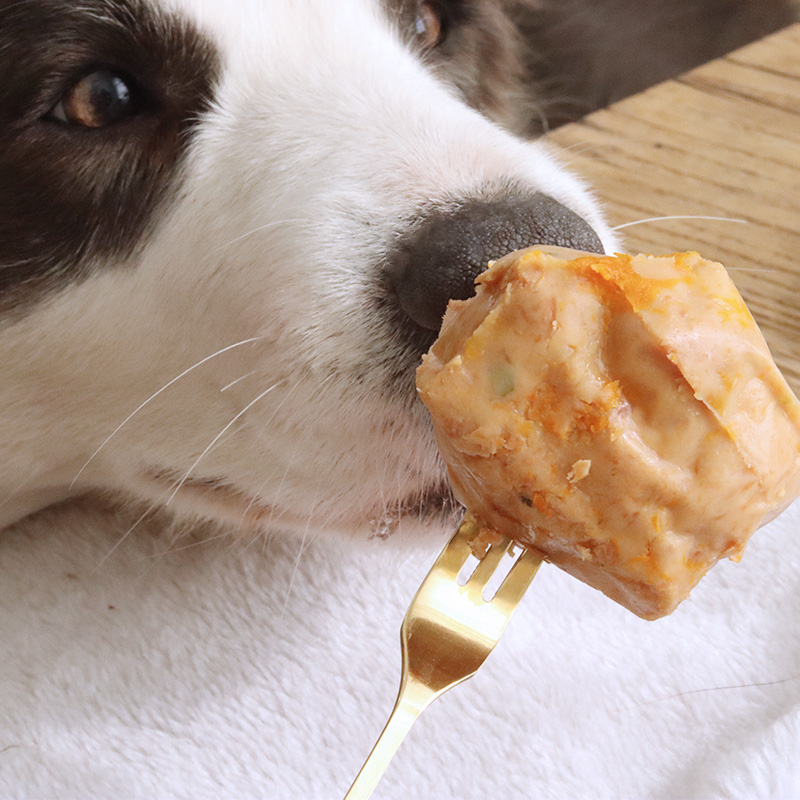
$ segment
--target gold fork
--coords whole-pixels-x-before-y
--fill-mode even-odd
[[[502,559],[515,546],[508,538],[490,547],[464,585],[459,585],[457,579],[472,551],[469,543],[477,531],[474,519],[467,515],[434,564],[411,603],[401,627],[402,653],[402,679],[394,709],[380,737],[344,800],[365,800],[370,796],[415,720],[436,697],[475,674],[501,636],[510,618],[540,566],[541,557],[529,550],[523,550],[493,596],[484,600],[487,588]]]

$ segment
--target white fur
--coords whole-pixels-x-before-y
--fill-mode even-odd
[[[220,544],[173,549],[148,526],[102,561],[128,520],[95,519],[84,510],[67,512],[5,534],[0,568],[0,796],[17,800],[168,800],[341,800],[384,723],[399,685],[399,622],[438,545],[409,546],[398,540],[346,544],[336,538],[301,549],[293,538],[276,538],[267,549]],[[796,629],[800,590],[797,537],[800,505],[795,504],[783,517],[755,535],[741,564],[720,563],[671,618],[647,623],[553,567],[543,567],[496,650],[476,677],[436,701],[418,721],[375,794],[375,800],[484,800],[490,798],[709,800],[793,800],[800,795],[800,683]],[[91,523],[108,527],[101,537]]]

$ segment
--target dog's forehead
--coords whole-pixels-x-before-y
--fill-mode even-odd
[[[260,52],[264,55],[282,53],[289,58],[293,47],[312,41],[323,48],[326,41],[352,37],[354,42],[368,30],[389,30],[387,23],[394,23],[419,4],[414,0],[338,0],[334,3],[318,0],[240,0],[234,4],[215,0],[147,0],[153,5],[191,20],[224,49],[239,50],[244,42],[260,41],[263,45]],[[279,45],[277,51],[270,48],[271,43]]]

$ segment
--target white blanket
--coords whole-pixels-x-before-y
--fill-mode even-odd
[[[87,520],[78,515],[58,528],[5,533],[0,540],[0,798],[247,798],[337,800],[344,795],[392,708],[399,677],[399,626],[411,596],[445,538],[422,549],[394,540],[357,545],[316,541],[274,540],[267,546],[212,542],[163,555],[167,542],[134,533],[104,560],[115,538],[87,533]],[[670,619],[646,623],[553,567],[544,566],[496,650],[477,676],[437,700],[414,727],[374,796],[385,800],[518,798],[577,799],[800,798],[800,503],[755,536],[740,564],[721,562]]]

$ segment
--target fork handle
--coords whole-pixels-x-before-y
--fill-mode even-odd
[[[368,800],[384,773],[389,763],[417,718],[441,692],[434,691],[409,675],[401,685],[395,705],[387,723],[361,770],[353,783],[344,800]]]

